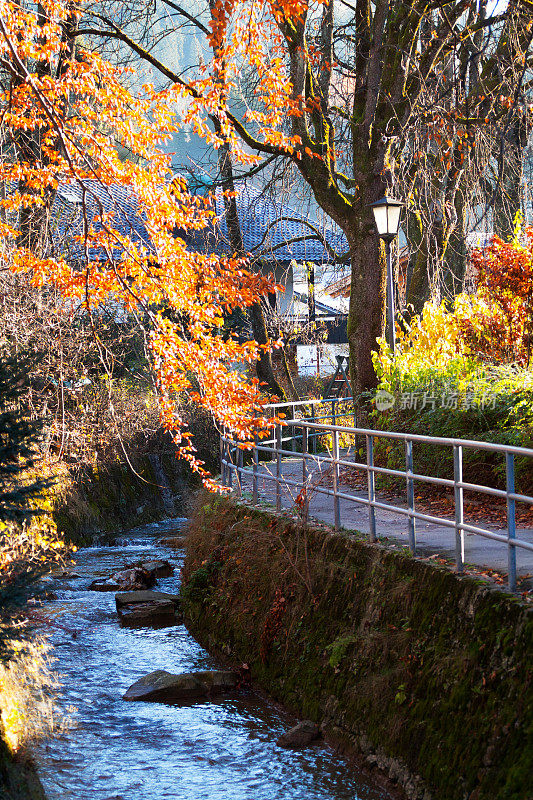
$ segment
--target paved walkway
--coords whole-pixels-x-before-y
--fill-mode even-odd
[[[465,566],[471,565],[477,569],[489,568],[507,573],[507,548],[505,544],[473,534],[465,533]],[[455,560],[455,529],[416,520],[416,535],[417,553],[425,556],[438,555]],[[408,548],[407,517],[387,511],[376,509],[376,529],[378,538]],[[367,506],[351,501],[340,499],[340,523],[343,529],[369,534],[369,518]],[[310,502],[309,517],[334,525],[333,497],[313,491]],[[265,476],[275,475],[275,464],[270,462],[260,464],[259,501],[275,505],[275,482]],[[533,574],[533,552],[517,547],[517,573],[519,577]],[[282,476],[290,480],[301,481],[302,468],[300,460],[288,458],[282,460]],[[299,490],[294,486],[284,486],[282,494],[282,507],[286,509],[295,508],[295,500]],[[475,521],[476,526],[507,536],[508,531],[488,522]],[[242,488],[245,498],[252,495],[252,475],[243,475]],[[349,487],[340,482],[339,491],[366,499],[366,492]],[[516,537],[533,543],[533,529],[517,528]],[[393,503],[405,507],[401,500],[392,500],[376,494],[376,500],[389,504]],[[318,470],[313,473],[313,483],[321,478]],[[316,465],[309,464],[309,471]]]

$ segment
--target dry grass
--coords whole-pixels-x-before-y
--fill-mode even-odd
[[[274,526],[265,528],[264,521],[251,513],[236,521],[232,507],[205,492],[199,495],[196,510],[187,528],[186,548],[188,555],[182,574],[185,584],[193,571],[207,564],[215,556],[228,563],[237,559],[236,564],[243,564],[243,574],[248,569],[252,569],[259,575],[268,576],[274,574],[278,576],[278,587],[286,592],[294,591],[298,587],[307,593],[312,603],[316,602],[308,551],[308,532],[305,525],[295,524],[291,536],[285,539]],[[239,534],[238,557],[224,544],[231,532]],[[209,502],[215,503],[215,513],[213,513]],[[237,573],[236,581],[240,580]]]
[[[0,628],[0,648],[4,661],[0,660],[0,734],[14,754],[21,752],[37,740],[65,730],[68,725],[67,719],[60,714],[55,703],[55,693],[59,685],[58,680],[52,669],[48,653],[49,649],[44,639],[29,641],[19,637],[27,635],[17,616],[13,616],[5,609],[3,624]],[[44,498],[40,506],[47,506],[42,516],[36,517],[22,526],[0,523],[0,580],[2,587],[0,593],[6,601],[23,592],[24,578],[31,577],[55,563],[64,564],[69,551],[57,530],[50,515],[51,505],[49,498]]]
[[[0,663],[0,703],[2,734],[12,753],[19,753],[40,739],[64,732],[70,725],[69,718],[58,710],[55,697],[60,684],[52,668],[49,656],[49,647],[44,639],[32,642],[12,641],[11,647],[15,654],[6,664]]]

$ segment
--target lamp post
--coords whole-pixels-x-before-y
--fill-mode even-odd
[[[379,237],[385,242],[387,269],[387,342],[394,355],[396,346],[395,327],[394,288],[393,281],[391,251],[391,244],[398,234],[400,213],[403,203],[395,199],[384,196],[383,198],[369,205],[373,211],[376,227]]]

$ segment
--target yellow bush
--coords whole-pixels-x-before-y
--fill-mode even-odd
[[[0,522],[0,580],[5,583],[16,576],[39,567],[43,567],[50,563],[64,563],[70,552],[75,551],[75,547],[67,546],[57,528],[52,515],[55,495],[61,490],[61,481],[56,480],[50,487],[44,489],[30,504],[37,512],[31,520],[21,525],[10,522]],[[52,466],[43,460],[37,467],[27,471],[20,476],[20,480],[29,482],[41,478],[47,478],[53,474],[56,478],[59,469],[55,466],[52,474]]]
[[[376,370],[383,384],[395,384],[407,375],[413,376],[422,371],[430,370],[443,371],[455,360],[466,359],[470,356],[469,337],[465,336],[466,325],[481,335],[489,313],[493,318],[496,311],[483,296],[463,293],[455,298],[453,310],[449,309],[445,301],[438,304],[430,301],[426,302],[421,315],[415,318],[408,333],[404,332],[397,325],[397,351],[394,360],[390,349],[383,339],[378,340],[379,350],[374,356]]]
[[[375,355],[375,367],[382,381],[388,382],[395,376],[401,380],[403,375],[417,371],[421,368],[444,368],[453,357],[463,354],[458,321],[453,313],[449,312],[444,303],[438,304],[426,302],[421,315],[414,320],[409,332],[405,333],[397,327],[397,351],[394,360],[391,351],[383,339],[378,340],[380,349]]]

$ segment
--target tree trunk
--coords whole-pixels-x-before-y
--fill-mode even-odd
[[[405,295],[406,317],[408,322],[414,315],[419,313],[427,294],[427,270],[426,266],[427,256],[423,231],[423,225],[420,212],[407,209],[405,226],[409,255],[409,264],[407,269]]]
[[[263,350],[256,364],[256,371],[258,379],[265,384],[271,392],[284,401],[287,399],[283,389],[277,380],[274,373],[271,354],[268,350]],[[255,341],[259,344],[268,342],[268,335],[266,323],[260,301],[255,303],[248,310],[250,320]]]
[[[39,257],[43,257],[46,251],[49,235],[50,215],[55,193],[54,189],[47,187],[44,191],[44,203],[40,205],[29,203],[20,209],[18,226],[20,233],[17,242],[17,246],[26,248]],[[46,164],[41,151],[41,130],[38,128],[32,131],[18,130],[13,137],[13,144],[16,155],[17,161],[35,170]],[[18,189],[21,195],[28,198],[37,197],[41,200],[41,190],[33,188],[27,180],[23,178],[18,182]]]
[[[428,230],[428,258],[427,265],[429,289],[429,298],[433,303],[440,304],[442,297],[443,271],[443,263],[447,240],[446,222],[443,216],[439,216]]]
[[[383,336],[385,319],[385,304],[386,274],[384,253],[375,230],[372,212],[368,205],[376,198],[367,199],[368,194],[354,210],[355,224],[351,232],[347,231],[350,246],[352,271],[350,299],[348,318],[348,338],[350,353],[350,374],[353,396],[357,397],[362,391],[374,389],[378,383],[372,360],[372,352],[377,350],[376,338]]]
[[[466,250],[464,229],[457,227],[454,212],[448,218],[443,215],[436,216],[424,234],[417,253],[409,288],[407,302],[413,306],[415,314],[420,314],[426,301],[430,300],[435,303],[440,303],[443,297],[457,293],[461,290],[466,264]],[[450,252],[457,257],[457,261],[449,262]],[[461,261],[461,252],[464,254]]]
[[[466,238],[467,230],[467,209],[465,200],[467,187],[461,188],[455,194],[455,208],[457,221],[454,229],[450,236],[444,256],[444,292],[445,296],[452,299],[459,294],[463,289],[468,257]]]
[[[417,315],[421,313],[425,302],[429,299],[428,260],[428,254],[427,239],[424,234],[421,239],[415,254],[411,277],[406,297],[407,306],[412,306],[412,314]]]
[[[283,371],[284,376],[287,383],[288,388],[293,400],[298,401],[300,400],[300,397],[294,383],[286,355],[285,346],[281,350],[281,363]]]

